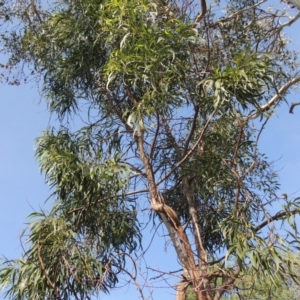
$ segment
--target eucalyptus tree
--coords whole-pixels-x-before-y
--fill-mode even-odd
[[[75,0],[45,3],[24,0],[12,3],[8,0],[2,3],[2,50],[9,54],[5,78],[12,85],[34,77],[41,85],[42,98],[47,102],[49,110],[60,122],[60,126],[48,128],[37,140],[36,155],[47,184],[51,186],[53,207],[49,212],[36,212],[30,215],[31,220],[24,234],[26,244],[21,259],[4,261],[0,274],[1,285],[9,299],[89,299],[100,291],[107,292],[117,285],[120,276],[126,276],[136,284],[142,298],[147,297],[135,271],[129,271],[126,264],[135,265],[143,253],[143,235],[148,234],[150,224],[164,227],[168,234],[169,252],[175,251],[174,268],[180,263],[181,277],[176,286],[178,300],[185,299],[188,286],[194,290],[198,300],[218,299],[237,284],[245,270],[262,280],[286,281],[286,273],[293,279],[295,259],[291,251],[299,242],[295,219],[299,212],[300,200],[277,196],[279,185],[271,164],[258,148],[259,138],[271,115],[282,102],[288,90],[300,81],[296,54],[288,49],[288,40],[283,34],[284,29],[296,22],[300,15],[289,16],[285,10],[286,4],[277,3],[278,8],[273,10],[266,1],[242,0],[223,2],[217,1],[210,6],[206,1],[130,0]],[[290,224],[287,229],[293,241],[277,230],[277,222]],[[284,202],[281,210],[273,212],[271,207],[274,202]],[[77,119],[75,128],[71,126],[70,119]]]

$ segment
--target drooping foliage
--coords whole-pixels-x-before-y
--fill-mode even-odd
[[[298,284],[294,282],[292,278],[288,278],[285,282],[281,281],[275,281],[270,279],[261,281],[259,277],[258,279],[255,274],[240,274],[239,278],[236,281],[234,286],[225,293],[222,298],[224,300],[261,300],[265,299],[284,300],[295,300],[299,298],[299,294],[300,292]],[[190,288],[188,288],[186,298],[188,300],[195,300],[196,298],[195,292]],[[298,277],[299,275],[299,270],[295,270]]]
[[[282,10],[274,12],[263,2],[240,0],[225,3],[217,1],[213,7],[206,2],[129,0],[72,0],[55,3],[17,2],[13,5],[3,2],[2,48],[9,53],[7,82],[15,84],[34,76],[41,85],[41,90],[50,112],[58,117],[60,125],[47,130],[38,138],[36,155],[46,181],[52,189],[53,209],[48,213],[32,213],[34,219],[26,229],[27,245],[21,260],[5,261],[0,273],[0,282],[10,299],[88,299],[99,291],[107,292],[117,284],[120,276],[128,276],[137,286],[140,293],[144,296],[135,274],[127,270],[126,263],[136,264],[132,257],[142,251],[142,237],[149,229],[146,225],[151,217],[154,224],[162,223],[167,231],[182,270],[182,279],[177,286],[177,299],[185,299],[187,286],[191,286],[199,300],[219,299],[239,283],[245,271],[265,280],[286,281],[286,273],[293,279],[296,260],[291,252],[299,242],[295,219],[299,211],[299,199],[278,198],[279,183],[270,163],[257,147],[263,128],[289,88],[299,81],[296,54],[290,51],[282,31],[298,19],[299,14],[282,23],[287,13]],[[276,228],[277,221],[289,222],[293,243]],[[273,213],[271,204],[282,201],[283,209]],[[69,119],[74,118],[75,128],[70,125]],[[147,202],[147,213],[140,209]]]

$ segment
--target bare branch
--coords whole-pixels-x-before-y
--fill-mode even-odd
[[[194,134],[197,122],[198,115],[199,111],[199,107],[198,104],[195,108],[195,111],[193,120],[192,127],[190,131],[189,135],[186,141],[183,153],[183,155],[187,153],[189,144]]]
[[[181,159],[181,153],[180,148],[173,134],[172,133],[170,128],[165,118],[163,118],[163,124],[167,135],[171,140],[173,144],[173,146],[175,150],[175,152],[179,161],[180,157]]]
[[[272,222],[280,219],[290,214],[291,215],[295,215],[300,213],[300,209],[293,209],[295,210],[287,211],[282,211],[277,213],[276,215],[272,216],[254,228],[254,232],[258,232],[258,231]]]
[[[202,11],[201,12],[196,18],[194,24],[195,22],[195,26],[197,26],[197,25],[204,17],[207,11],[206,0],[200,0],[201,8]]]
[[[210,26],[213,27],[219,24],[224,23],[230,21],[230,20],[235,18],[242,13],[246,11],[254,8],[262,4],[268,0],[261,0],[263,1],[256,3],[255,5],[248,7],[247,7],[236,12],[230,15],[229,17],[221,19],[215,23]]]
[[[133,281],[134,282],[137,289],[141,297],[141,299],[146,300],[146,297],[145,297],[142,289],[136,278],[137,276],[137,270],[135,258],[134,260],[130,255],[126,253],[122,253],[129,257],[133,265],[135,273],[134,275],[129,272],[128,272],[125,268],[121,270],[128,275]]]
[[[136,190],[126,193],[126,196],[135,195],[135,194],[148,193],[149,191],[149,189],[142,189],[140,190]]]
[[[272,106],[276,105],[278,102],[287,91],[290,87],[299,82],[300,82],[300,76],[297,76],[289,81],[279,89],[277,94],[267,103],[259,108],[256,112],[248,117],[246,118],[249,119],[255,119],[261,115],[261,113],[267,111],[272,108]]]
[[[280,31],[285,27],[290,26],[296,21],[300,18],[300,11],[296,16],[292,17],[288,22],[282,24],[277,30]]]
[[[289,113],[292,113],[293,115],[293,110],[295,106],[300,105],[300,101],[298,102],[292,103],[290,108]]]
[[[224,293],[225,293],[227,289],[231,287],[237,278],[240,272],[240,268],[238,266],[236,269],[230,277],[228,277],[224,284],[223,284],[221,288],[219,288],[214,297],[213,300],[219,300]]]
[[[179,162],[162,178],[157,182],[157,186],[163,182],[168,178],[170,177],[172,173],[184,163],[193,153],[201,142],[208,126],[209,125],[212,118],[216,112],[216,110],[215,109],[209,117],[198,139],[194,145]]]
[[[150,153],[149,155],[150,161],[153,157],[154,151],[156,144],[159,131],[160,127],[160,121],[159,114],[158,112],[156,116],[157,118],[157,125],[155,135],[153,139],[152,144],[150,149]]]

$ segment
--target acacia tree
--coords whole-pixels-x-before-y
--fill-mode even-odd
[[[42,212],[29,215],[33,219],[25,232],[26,246],[22,259],[4,261],[0,274],[0,282],[9,299],[88,299],[100,291],[107,292],[116,285],[120,276],[128,276],[137,286],[142,298],[146,298],[134,272],[129,272],[126,264],[136,264],[132,254],[140,254],[144,235],[150,228],[140,222],[148,218],[155,226],[164,225],[181,268],[182,278],[176,286],[178,300],[185,299],[188,285],[194,290],[198,300],[217,300],[240,281],[245,270],[255,278],[285,283],[287,273],[293,279],[295,259],[291,251],[300,242],[295,219],[300,210],[300,200],[277,196],[279,184],[271,164],[258,149],[259,138],[269,118],[292,86],[299,82],[296,54],[288,49],[282,30],[294,23],[300,15],[290,16],[283,9],[287,5],[278,3],[278,9],[272,10],[265,1],[245,0],[218,2],[209,7],[206,1],[130,0],[73,0],[47,4],[24,0],[13,4],[8,0],[2,3],[2,35],[3,51],[10,54],[9,62],[3,66],[10,73],[5,75],[9,83],[17,84],[33,75],[42,85],[42,93],[50,112],[58,117],[61,126],[49,128],[37,140],[36,154],[46,181],[52,188],[53,207],[49,213]],[[293,241],[275,228],[278,222],[291,225],[288,229]],[[277,201],[285,202],[281,211],[273,212],[270,206]],[[76,129],[71,127],[69,120],[77,117]],[[147,203],[146,212],[140,208]]]

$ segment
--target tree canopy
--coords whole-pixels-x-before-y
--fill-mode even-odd
[[[126,276],[135,284],[143,300],[148,297],[138,279],[136,264],[146,250],[142,239],[153,228],[163,226],[168,236],[168,251],[175,253],[174,271],[181,268],[177,275],[177,300],[185,299],[188,286],[193,289],[198,300],[217,300],[236,287],[247,277],[280,285],[297,279],[295,268],[298,260],[294,253],[299,247],[300,238],[297,229],[297,216],[300,212],[300,200],[278,195],[279,183],[271,161],[258,149],[260,136],[268,121],[291,88],[300,82],[297,54],[288,48],[289,40],[283,33],[287,26],[292,26],[300,16],[297,9],[291,17],[279,1],[273,9],[267,1],[243,0],[223,2],[155,0],[70,0],[46,3],[29,0],[13,2],[6,0],[1,3],[1,33],[2,51],[10,56],[3,68],[3,80],[16,85],[33,78],[40,84],[43,99],[47,102],[50,113],[57,117],[60,125],[47,128],[37,140],[36,155],[46,182],[52,190],[49,200],[54,204],[49,212],[33,212],[24,235],[26,244],[21,259],[5,259],[0,270],[0,284],[9,299],[89,299],[99,292],[108,292],[117,285],[120,277]],[[271,206],[279,202],[283,207],[276,212]],[[174,274],[160,271],[159,276]],[[127,264],[134,266],[132,273]]]

